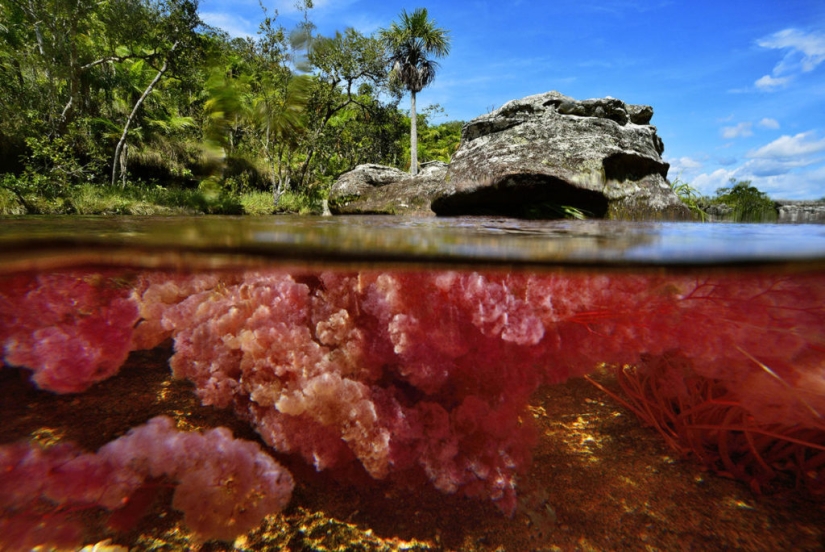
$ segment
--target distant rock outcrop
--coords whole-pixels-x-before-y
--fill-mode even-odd
[[[568,208],[575,208],[590,217],[633,220],[692,219],[691,213],[671,189],[666,179],[669,166],[661,157],[664,147],[654,127],[649,124],[654,111],[650,106],[630,105],[612,98],[578,101],[557,92],[549,92],[509,102],[493,112],[470,121],[462,130],[462,143],[445,172],[444,165],[413,178],[398,170],[374,165],[361,166],[346,174],[334,185],[330,195],[330,207],[333,213],[406,213],[452,215],[500,215],[537,218],[554,218]]]
[[[775,203],[778,213],[778,222],[783,223],[825,223],[825,201],[807,201],[777,200]]]

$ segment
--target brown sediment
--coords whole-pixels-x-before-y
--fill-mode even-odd
[[[270,516],[259,529],[230,543],[208,542],[200,550],[460,550],[464,551],[669,550],[825,550],[825,507],[821,500],[795,492],[759,497],[746,484],[714,475],[697,462],[680,458],[653,428],[646,427],[629,411],[582,378],[559,385],[541,387],[523,417],[532,417],[540,433],[531,468],[519,481],[519,508],[512,519],[503,516],[491,502],[442,494],[423,481],[373,481],[360,467],[348,473],[317,473],[297,457],[275,456],[294,473],[297,485],[291,505],[282,515]],[[172,416],[182,430],[228,426],[237,437],[260,441],[252,429],[228,410],[200,406],[189,382],[172,379],[168,366],[169,346],[132,354],[120,374],[79,395],[58,395],[38,390],[28,382],[26,370],[0,369],[0,444],[36,437],[42,441],[71,440],[92,451],[156,415]],[[106,528],[106,514],[98,510],[85,513],[89,544],[107,539],[135,550],[186,550],[194,545],[177,512],[170,508],[171,488],[160,491],[146,516],[131,530],[115,534]],[[592,380],[614,393],[619,390],[614,374],[607,369],[592,375]]]

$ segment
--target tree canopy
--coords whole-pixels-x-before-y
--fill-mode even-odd
[[[339,175],[364,162],[401,166],[409,159],[402,136],[418,122],[398,109],[399,94],[381,35],[368,36],[350,28],[322,37],[311,22],[312,0],[299,2],[305,17],[293,30],[281,26],[277,13],[262,9],[259,31],[256,37],[233,38],[199,20],[197,0],[39,0],[0,0],[0,212],[82,212],[74,191],[143,186],[193,190],[217,201],[215,209],[225,208],[222,198],[267,193],[272,204],[290,205],[296,195],[314,207]],[[416,11],[408,21],[422,51],[446,52],[447,45],[426,37],[426,11]],[[433,80],[435,65],[419,65],[418,81],[409,81],[417,91]],[[450,150],[449,138],[437,138],[437,132],[428,138],[442,153]]]

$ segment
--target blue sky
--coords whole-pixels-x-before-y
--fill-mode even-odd
[[[322,35],[352,27],[368,35],[390,24],[403,9],[427,8],[440,27],[450,30],[452,50],[443,61],[436,81],[419,95],[419,106],[438,103],[446,110],[446,119],[467,121],[513,99],[554,89],[578,99],[612,96],[626,102],[653,105],[653,122],[665,144],[665,158],[671,165],[669,179],[681,178],[709,196],[732,178],[748,180],[775,199],[816,199],[825,197],[825,0],[695,0],[691,1],[627,0],[516,0],[476,1],[316,0],[310,17]],[[200,12],[203,20],[236,36],[255,35],[262,13],[257,0],[200,0]],[[278,10],[280,23],[290,29],[296,22],[295,0],[263,0],[269,10]]]

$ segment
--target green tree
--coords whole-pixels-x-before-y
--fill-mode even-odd
[[[141,121],[140,111],[162,78],[176,77],[182,81],[191,63],[181,61],[197,41],[196,28],[199,24],[196,0],[38,0],[0,0],[0,17],[4,22],[0,31],[0,154],[25,154],[27,170],[38,172],[38,176],[63,184],[100,180],[110,162],[114,178],[132,128],[137,128]],[[178,111],[168,105],[169,96],[165,96],[169,114]],[[60,147],[44,147],[48,141]],[[143,79],[148,72],[157,78]]]
[[[308,108],[310,113],[309,128],[304,140],[305,156],[300,175],[302,185],[307,185],[313,163],[318,167],[323,165],[322,173],[329,174],[329,169],[337,164],[329,158],[341,153],[341,135],[346,130],[353,133],[357,121],[381,120],[385,106],[378,101],[376,92],[387,84],[387,74],[383,46],[379,40],[365,36],[353,29],[349,28],[342,33],[337,31],[333,37],[316,37],[312,39],[308,54],[308,61],[314,73],[313,85]],[[323,142],[325,146],[325,158],[316,163],[316,156]],[[333,145],[329,138],[336,135],[340,138],[335,140]],[[353,158],[348,153],[344,157]]]
[[[763,192],[752,186],[750,180],[738,181],[731,177],[729,187],[723,187],[716,190],[716,196],[711,202],[726,205],[732,209],[732,218],[734,222],[771,222],[776,220],[778,215],[774,202]]]
[[[391,80],[411,93],[410,119],[411,123],[410,139],[411,159],[410,171],[413,176],[418,173],[416,94],[432,83],[435,77],[438,64],[431,57],[441,58],[449,54],[450,42],[448,31],[438,27],[435,21],[428,18],[428,11],[424,8],[418,8],[411,14],[404,9],[400,15],[400,21],[392,23],[389,28],[380,30],[379,34],[389,53],[389,61],[391,68]]]
[[[141,59],[156,72],[151,80],[136,100],[124,123],[122,133],[115,147],[113,159],[111,185],[115,184],[119,167],[125,173],[126,161],[122,154],[123,148],[126,143],[130,128],[143,104],[167,72],[173,73],[183,65],[182,60],[186,58],[190,48],[199,41],[195,31],[201,22],[197,14],[197,0],[167,0],[152,6],[154,13],[150,12],[156,23],[149,38],[151,45],[148,49],[145,44],[141,49]],[[130,48],[121,46],[116,52],[122,57],[126,57],[136,55]],[[175,123],[181,123],[180,118]]]
[[[270,16],[262,5],[264,17],[259,27],[258,38],[228,41],[221,52],[210,62],[209,76],[204,87],[206,98],[204,105],[205,124],[204,129],[205,138],[213,145],[222,148],[227,165],[236,165],[247,156],[251,157],[253,166],[258,160],[265,165],[275,204],[283,193],[290,189],[295,169],[300,137],[306,130],[306,107],[308,96],[309,77],[296,71],[298,51],[306,42],[301,34],[290,36],[286,29],[277,23],[277,12]],[[305,10],[312,6],[310,2],[305,2]]]

